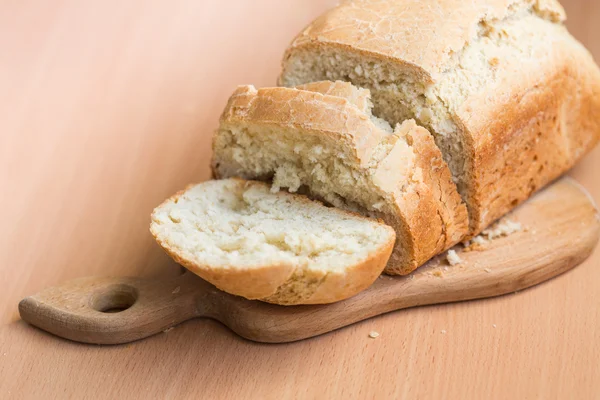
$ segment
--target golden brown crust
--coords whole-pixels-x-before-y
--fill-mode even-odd
[[[588,52],[565,31],[553,36],[550,49],[545,42],[527,59],[503,58],[499,67],[494,87],[470,96],[456,112],[456,118],[465,131],[471,146],[465,149],[471,162],[472,177],[469,203],[477,206],[471,208],[471,228],[473,237],[494,221],[528,198],[536,191],[563,174],[596,145],[600,136],[600,72]]]
[[[462,51],[474,41],[479,40],[488,23],[521,18],[521,32],[509,40],[515,47],[528,40],[536,43],[520,52],[499,48],[489,64],[494,67],[493,76],[481,87],[456,87],[455,92],[465,92],[465,96],[449,108],[453,119],[462,132],[469,174],[465,198],[470,208],[471,236],[476,235],[489,224],[529,197],[534,192],[568,170],[599,141],[600,133],[600,73],[591,56],[566,30],[561,23],[565,19],[564,10],[556,0],[445,0],[439,1],[417,0],[350,0],[342,3],[313,22],[293,41],[284,58],[284,70],[280,82],[284,82],[288,60],[297,52],[310,51],[316,53],[326,48],[338,49],[361,56],[369,60],[390,62],[406,69],[415,81],[428,85],[444,79],[444,73],[463,67],[456,64]],[[488,49],[493,49],[495,37],[491,36]],[[499,32],[501,42],[506,32]],[[451,99],[443,98],[444,103],[450,103]]]
[[[368,219],[372,223],[379,224],[389,231],[389,240],[364,260],[343,270],[329,272],[307,268],[299,272],[296,266],[285,264],[266,264],[260,267],[244,268],[237,267],[223,268],[214,268],[209,265],[200,265],[182,254],[177,249],[161,238],[157,229],[152,224],[150,230],[154,238],[164,251],[178,263],[223,291],[250,299],[255,299],[283,305],[308,304],[324,304],[339,301],[352,296],[369,287],[381,273],[387,263],[395,241],[395,232],[380,220]],[[291,281],[294,275],[300,273],[306,277],[306,282],[317,282],[314,286],[300,284],[295,297],[288,294],[279,290]],[[293,197],[295,202],[313,203],[313,201],[303,196],[280,192],[275,195]],[[267,187],[265,183],[231,178],[245,187],[256,185]],[[189,185],[186,189],[178,192],[163,202],[155,211],[168,202],[175,201],[189,188],[196,185]],[[367,218],[355,213],[331,208],[331,212],[344,216],[350,215],[363,219]],[[153,212],[152,220],[155,220]]]
[[[295,268],[290,265],[267,265],[261,268],[243,269],[232,268],[230,269],[213,269],[209,266],[197,264],[181,255],[175,249],[159,239],[157,236],[154,236],[165,252],[175,261],[190,271],[212,284],[219,289],[228,293],[244,297],[250,299],[261,299],[270,296],[276,292],[278,287],[286,282],[293,273]]]
[[[233,124],[244,122],[258,121],[262,124],[278,126],[293,129],[302,129],[320,133],[335,141],[340,141],[352,149],[354,154],[361,164],[365,165],[369,160],[375,145],[381,141],[385,134],[370,121],[369,117],[353,105],[345,98],[334,96],[324,95],[318,92],[299,90],[292,88],[262,88],[257,90],[252,86],[239,86],[231,97],[220,119],[221,124]]]
[[[391,274],[408,274],[434,256],[460,241],[467,234],[468,222],[466,209],[450,177],[450,172],[428,131],[412,122],[406,122],[398,133],[401,138],[378,164],[372,174],[374,182],[381,190],[394,196],[394,214],[380,216],[389,224],[393,225],[398,232],[396,246],[384,272]],[[393,136],[377,128],[368,115],[345,98],[290,88],[269,88],[256,90],[253,86],[239,87],[231,98],[221,118],[222,129],[243,124],[266,125],[295,130],[298,135],[311,134],[323,135],[330,138],[332,142],[347,147],[354,155],[356,164],[363,169],[371,161],[370,156],[381,141],[388,140]],[[355,92],[331,82],[322,82],[309,88],[353,97]],[[400,171],[409,167],[400,155],[407,150],[407,140],[412,142],[415,166],[408,174],[412,178],[403,180],[407,174]],[[216,151],[214,163],[222,163]]]
[[[310,91],[332,96],[344,98],[363,112],[368,113],[372,105],[370,101],[370,93],[368,90],[359,88],[347,82],[339,81],[319,81],[296,86],[295,88],[299,90]]]
[[[278,290],[272,295],[261,298],[261,300],[266,302],[283,305],[306,304],[326,304],[340,301],[353,296],[368,288],[381,274],[389,259],[394,247],[395,237],[391,237],[393,238],[383,247],[376,252],[370,255],[369,258],[347,269],[342,273],[313,274],[312,276],[304,276],[302,282],[318,281],[311,289],[309,293],[298,293],[294,290],[290,291],[285,288],[286,284],[293,284],[293,278],[291,277],[280,285]]]
[[[369,259],[352,267],[344,274],[328,274],[315,291],[310,298],[306,300],[303,304],[321,304],[330,303],[353,296],[368,288],[381,274],[381,272],[387,263],[394,248],[394,240],[391,240],[377,252],[371,255]],[[372,267],[377,265],[377,268]]]
[[[456,189],[449,169],[444,161],[440,151],[436,145],[431,134],[425,129],[411,122],[406,132],[407,137],[410,141],[414,151],[418,154],[417,165],[423,173],[422,181],[428,187],[437,206],[436,210],[442,221],[443,232],[439,237],[439,242],[436,247],[438,253],[446,250],[462,240],[469,228],[469,223],[467,209]]]
[[[485,20],[502,20],[517,8],[532,8],[541,16],[553,21],[561,21],[565,19],[564,10],[556,0],[439,0],[434,1],[422,0],[352,0],[344,2],[320,16],[295,38],[286,54],[286,59],[295,48],[329,46],[355,51],[398,63],[412,70],[415,75],[426,81],[433,81],[443,72],[452,61],[453,55],[461,51],[472,38],[476,37],[479,22]]]

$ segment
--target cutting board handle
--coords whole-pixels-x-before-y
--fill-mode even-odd
[[[83,278],[72,281],[60,286],[47,289],[20,302],[19,309],[22,318],[30,323],[58,336],[77,341],[110,344],[124,343],[144,338],[160,332],[189,319],[200,316],[213,316],[211,295],[218,291],[214,287],[187,271],[186,273],[170,279],[111,278]]]

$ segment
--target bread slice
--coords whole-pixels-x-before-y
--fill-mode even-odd
[[[598,142],[600,131],[600,73],[591,56],[568,32],[562,23],[565,17],[562,7],[554,0],[348,0],[321,16],[300,33],[286,52],[279,84],[290,87],[324,79],[348,81],[371,90],[375,114],[393,125],[410,118],[433,133],[469,211],[471,234],[475,234],[571,167]]]
[[[302,192],[340,208],[382,219],[396,230],[396,244],[385,272],[391,274],[408,274],[433,256],[447,249],[462,239],[468,230],[467,213],[440,153],[426,129],[417,127],[413,121],[408,121],[394,129],[387,123],[372,116],[369,90],[355,88],[346,82],[319,82],[298,88],[268,88],[256,90],[253,86],[240,86],[231,97],[222,117],[213,142],[213,172],[217,178],[235,177],[272,181],[274,190],[285,188],[292,192]]]
[[[395,239],[394,230],[380,222],[351,213],[327,207],[304,197],[283,192],[273,193],[265,183],[231,179],[206,182],[190,187],[167,200],[153,211],[150,230],[159,244],[179,263],[217,287],[232,294],[284,305],[330,303],[353,296],[368,287],[381,273],[391,253]]]

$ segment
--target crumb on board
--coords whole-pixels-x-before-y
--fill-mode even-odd
[[[167,333],[174,329],[174,327],[170,327],[166,329],[162,332],[164,333]]]
[[[498,326],[495,324],[492,325],[494,329],[495,328]]]
[[[480,251],[485,250],[486,246],[488,242],[483,236],[479,235],[470,240],[463,242],[464,250],[462,251],[466,252],[475,251]]]
[[[179,293],[181,288],[179,287],[181,286],[177,286],[172,292],[172,294],[176,294]]]
[[[487,242],[487,240],[481,236],[476,236],[470,241],[474,244],[481,245],[485,245]]]
[[[415,275],[413,274],[410,275],[410,280],[414,280],[415,279]]]
[[[470,243],[465,246],[468,246],[463,249],[463,252],[466,252],[464,253],[475,251],[482,251],[486,250],[486,246],[474,243]]]
[[[443,275],[441,271],[439,270],[437,270],[432,273],[433,275],[434,276],[439,278],[443,277]]]
[[[486,236],[488,240],[492,240],[496,238],[508,236],[512,234],[523,230],[521,223],[512,220],[507,218],[501,220],[482,232],[482,235]]]
[[[487,273],[491,273],[493,271],[489,268],[486,268],[483,270]]]
[[[442,334],[446,334],[448,332],[444,329],[442,329],[441,332]]]
[[[375,331],[371,331],[368,336],[373,339],[378,337],[380,335],[379,333]]]
[[[484,230],[477,236],[467,241],[463,242],[464,252],[477,251],[481,251],[486,249],[486,246],[489,242],[501,237],[505,237],[520,231],[528,231],[528,229],[523,227],[520,223],[507,218],[505,218],[497,222],[488,228]],[[535,234],[535,230],[531,232]]]
[[[458,255],[455,250],[449,250],[446,257],[448,262],[451,266],[457,265],[462,263],[462,260]]]

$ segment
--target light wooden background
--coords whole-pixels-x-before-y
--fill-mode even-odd
[[[211,135],[226,99],[237,84],[274,85],[283,50],[293,35],[336,0],[207,0],[55,1],[5,0],[0,2],[0,331],[0,398],[224,398],[454,398],[545,398],[588,399],[600,397],[600,251],[574,271],[531,290],[491,300],[410,310],[386,315],[322,337],[288,345],[259,345],[240,339],[216,322],[198,319],[144,341],[118,347],[98,347],[67,342],[38,331],[18,320],[17,303],[23,297],[71,278],[90,275],[175,275],[178,270],[153,242],[148,232],[149,214],[154,205],[189,182],[207,179]],[[566,0],[570,30],[600,58],[600,3],[596,0]],[[600,201],[600,152],[599,148],[571,173]],[[382,335],[374,340],[366,336],[373,329]]]

